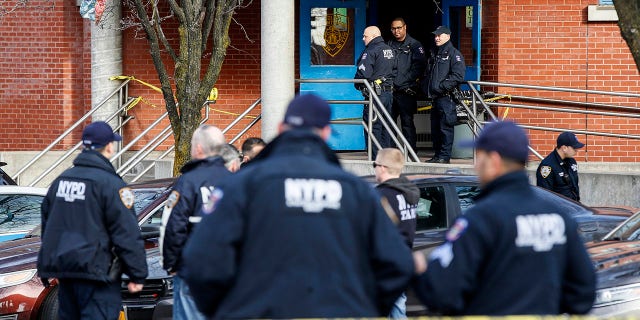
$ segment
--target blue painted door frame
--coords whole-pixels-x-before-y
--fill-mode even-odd
[[[340,0],[300,0],[299,33],[300,79],[352,79],[356,71],[356,63],[360,53],[365,49],[362,40],[362,34],[366,25],[366,0],[360,0],[344,1]],[[339,65],[320,65],[312,63],[312,50],[324,49],[320,46],[312,49],[311,42],[312,8],[342,8],[353,11],[352,15],[340,17],[351,21],[345,21],[347,28],[340,29],[343,37],[345,32],[351,33],[348,39],[353,42],[343,45],[343,50],[353,50],[353,61]],[[352,83],[304,83],[300,84],[300,93],[312,92],[319,95],[328,100],[362,100],[363,98],[360,92],[355,89]],[[335,150],[364,150],[365,142],[362,125],[344,124],[333,124],[332,129],[334,133],[328,143]],[[342,104],[332,104],[332,120],[358,120],[362,118],[363,104],[346,105]],[[328,42],[332,41],[327,31],[325,37]]]
[[[482,8],[480,0],[443,0],[442,5],[443,14],[442,19],[442,24],[452,27],[453,32],[455,32],[452,23],[456,22],[451,19],[452,8],[459,7],[473,7],[472,22],[472,40],[473,56],[471,61],[465,61],[466,67],[465,80],[480,80],[481,68],[480,70],[481,38],[481,29],[482,23],[481,19]],[[460,48],[459,43],[455,47]]]

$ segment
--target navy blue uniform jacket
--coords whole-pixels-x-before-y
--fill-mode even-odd
[[[395,63],[395,59],[393,49],[386,44],[384,42],[382,37],[376,37],[370,41],[362,53],[357,62],[357,69],[353,79],[365,79],[372,82],[378,79],[384,79],[383,84],[390,87],[393,86],[393,75]],[[361,89],[362,84],[355,83],[356,89]]]
[[[178,179],[173,187],[172,193],[166,207],[170,212],[162,241],[163,268],[171,272],[180,271],[182,250],[193,228],[194,223],[198,222],[203,204],[207,202],[218,183],[223,179],[231,175],[230,171],[225,167],[223,158],[217,156],[204,159],[190,161],[181,168],[182,175]]]
[[[456,315],[584,314],[591,309],[595,296],[596,277],[593,265],[579,236],[577,224],[571,216],[563,211],[563,200],[549,202],[539,195],[542,191],[530,185],[524,170],[502,176],[487,185],[478,196],[475,205],[467,210],[463,217],[458,218],[447,234],[445,243],[432,252],[429,258],[428,270],[421,276],[417,289],[419,297],[433,312]]]
[[[428,65],[425,70],[425,75],[422,80],[422,89],[424,94],[430,98],[436,98],[446,95],[464,81],[466,68],[462,54],[452,44],[450,40],[448,42],[438,47],[436,52],[429,59]]]
[[[183,274],[198,307],[204,314],[216,318],[284,318],[374,316],[387,315],[393,303],[407,287],[414,268],[411,254],[395,227],[380,205],[380,200],[373,188],[361,179],[346,172],[340,167],[337,157],[317,135],[305,130],[292,130],[282,134],[269,144],[249,165],[223,184],[214,211],[205,215],[202,221],[195,229],[185,248]]]
[[[42,215],[42,245],[38,258],[38,273],[41,278],[80,279],[106,282],[111,281],[107,274],[113,258],[112,251],[120,258],[123,265],[123,272],[128,275],[131,281],[142,284],[147,276],[146,252],[133,207],[134,200],[133,193],[116,173],[109,160],[96,151],[84,150],[73,162],[74,166],[61,174],[51,185],[41,207]]]
[[[382,197],[387,199],[389,205],[393,210],[398,220],[397,227],[404,239],[407,245],[412,249],[415,236],[417,219],[416,214],[417,208],[420,198],[420,189],[412,182],[402,175],[402,177],[390,179],[379,184],[376,189]]]
[[[394,55],[396,59],[396,64],[394,72],[394,85],[396,89],[401,90],[408,88],[415,89],[418,85],[417,80],[423,75],[426,64],[426,56],[422,44],[407,34],[404,41],[400,42],[395,39],[390,40],[386,43],[394,50]]]
[[[540,163],[536,172],[536,177],[537,185],[544,188],[563,195],[573,200],[580,201],[580,197],[578,173],[578,168],[576,160],[572,158],[561,159],[556,149],[545,158]]]

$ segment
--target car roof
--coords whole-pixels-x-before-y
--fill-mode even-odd
[[[45,196],[47,192],[47,188],[39,187],[24,186],[8,185],[2,185],[0,188],[0,194],[19,194],[40,195]]]
[[[474,175],[452,174],[446,174],[448,173],[440,174],[435,173],[433,174],[404,174],[402,175],[411,181],[418,183],[436,183],[443,182],[454,183],[458,182],[465,183],[479,183],[478,177]],[[374,175],[370,175],[366,176],[362,176],[363,179],[371,183],[376,183]]]

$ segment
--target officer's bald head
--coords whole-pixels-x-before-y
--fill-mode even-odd
[[[367,45],[368,45],[370,41],[377,37],[381,36],[381,32],[379,28],[376,26],[370,26],[366,28],[365,29],[363,35],[363,40],[366,46]]]
[[[218,146],[226,143],[224,136],[221,130],[214,126],[204,124],[198,127],[194,132],[191,142],[191,159],[202,159],[216,155],[217,148]]]

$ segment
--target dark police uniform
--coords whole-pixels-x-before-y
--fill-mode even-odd
[[[434,159],[450,160],[454,136],[454,126],[457,121],[457,117],[455,104],[450,96],[450,92],[464,80],[465,70],[465,66],[464,59],[461,53],[449,41],[437,48],[436,52],[431,55],[422,83],[422,89],[425,95],[432,100],[431,119],[431,131],[433,146],[435,152]]]
[[[420,189],[412,182],[402,175],[400,178],[392,178],[377,185],[376,188],[382,197],[386,199],[393,210],[398,220],[397,227],[409,248],[412,248],[415,236],[416,224],[416,213],[417,207],[420,197]]]
[[[563,195],[573,200],[580,201],[580,196],[578,174],[578,166],[576,160],[572,158],[561,159],[561,158],[556,149],[545,158],[541,162],[536,173],[537,186],[544,188]]]
[[[42,204],[42,245],[38,258],[38,275],[43,278],[58,278],[60,282],[59,291],[60,312],[61,319],[77,319],[80,315],[84,319],[117,319],[121,306],[121,293],[120,272],[113,279],[108,274],[115,253],[120,259],[124,271],[133,283],[143,283],[148,273],[144,245],[133,207],[134,194],[117,174],[108,159],[95,150],[85,150],[73,161],[74,167],[65,171],[52,183]]]
[[[181,170],[182,174],[176,182],[166,205],[169,215],[162,242],[163,266],[169,273],[180,271],[182,251],[194,226],[201,218],[201,210],[204,205],[208,205],[203,199],[207,201],[221,180],[232,174],[224,165],[224,160],[220,157],[216,156],[203,159],[189,161]]]
[[[421,277],[416,289],[421,299],[431,311],[453,315],[508,315],[531,314],[585,314],[591,309],[595,296],[596,277],[592,263],[579,236],[577,223],[563,208],[562,203],[548,201],[540,196],[540,191],[531,186],[524,170],[504,175],[489,183],[477,197],[475,205],[466,211],[463,217],[458,218],[447,234],[445,243],[432,252],[427,270]]]
[[[381,207],[379,198],[369,184],[341,169],[337,157],[320,137],[305,129],[293,129],[283,133],[266,146],[248,166],[237,173],[233,179],[227,179],[216,196],[219,200],[196,228],[185,249],[183,271],[197,306],[206,315],[216,318],[284,318],[374,316],[387,315],[394,302],[406,287],[414,269],[410,251]]]
[[[381,91],[378,96],[390,116],[392,114],[393,92],[393,71],[395,63],[394,53],[392,48],[385,44],[382,37],[378,36],[370,41],[362,53],[357,62],[357,70],[354,79],[367,79],[373,86],[376,81],[382,82],[380,84]],[[379,142],[382,148],[391,147],[392,141],[389,134],[379,120],[373,123],[371,130],[373,135]],[[369,116],[368,106],[365,105],[363,111],[363,120],[368,124]],[[377,154],[377,148],[372,144],[372,152],[374,160]],[[363,84],[356,84],[356,89],[360,90],[364,90]],[[367,136],[365,131],[365,140]]]
[[[417,111],[417,93],[419,89],[418,81],[419,77],[423,75],[426,63],[426,56],[422,44],[407,34],[404,41],[391,40],[386,43],[394,50],[394,54],[396,58],[396,66],[394,74],[394,85],[392,115],[394,120],[400,117],[402,133],[414,150],[416,149],[416,128],[414,122],[414,115]]]

